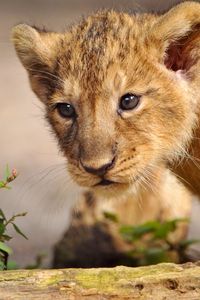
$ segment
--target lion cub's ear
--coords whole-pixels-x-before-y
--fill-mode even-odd
[[[53,76],[53,72],[55,68],[56,60],[57,46],[61,38],[61,34],[50,32],[41,31],[35,28],[29,26],[25,24],[20,24],[13,28],[12,33],[12,39],[18,56],[20,60],[28,72],[31,84],[33,90],[39,97],[42,101],[46,101],[49,93],[53,86],[53,83],[55,79]]]
[[[152,29],[152,36],[156,46],[158,50],[159,49],[161,57],[160,58],[162,62],[164,62],[167,67],[175,71],[181,70],[188,71],[192,67],[196,60],[197,56],[200,56],[200,3],[194,2],[185,2],[176,6],[170,10],[165,14],[159,17]]]

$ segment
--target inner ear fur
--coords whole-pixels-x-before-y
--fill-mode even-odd
[[[152,37],[160,54],[160,62],[164,63],[166,67],[174,71],[182,70],[187,73],[195,64],[200,58],[200,4],[196,2],[185,2],[178,5],[170,10],[165,14],[159,17],[152,29]]]
[[[31,85],[32,89],[38,96],[41,100],[45,102],[52,91],[56,82],[54,72],[56,61],[57,46],[61,38],[61,34],[40,30],[25,24],[21,24],[14,27],[12,31],[12,40],[14,44],[17,54],[20,60],[28,72]]]

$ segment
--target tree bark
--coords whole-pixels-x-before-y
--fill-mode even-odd
[[[146,267],[132,268],[120,266],[115,268],[83,269],[36,270],[27,270],[5,271],[0,272],[0,300],[22,300],[43,299],[47,300],[51,299],[86,300],[102,300],[107,299],[118,300],[133,299],[142,300],[172,300],[181,299],[200,300],[200,264],[189,263],[182,265],[178,265],[165,263]]]

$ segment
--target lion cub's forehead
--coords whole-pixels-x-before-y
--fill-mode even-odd
[[[89,84],[92,89],[99,87],[104,81],[107,76],[109,68],[114,64],[119,66],[127,62],[128,57],[142,38],[144,38],[144,28],[146,23],[144,22],[145,16],[131,16],[127,14],[114,12],[115,11],[103,11],[89,17],[78,25],[73,27],[70,32],[63,36],[61,48],[58,59],[58,67],[62,78],[67,78],[66,82],[66,86],[69,86],[69,81],[74,81],[78,82],[80,87],[89,89]],[[136,51],[132,55],[137,55]],[[147,18],[150,19],[149,14]],[[142,31],[141,24],[143,28]]]
[[[92,102],[96,99],[94,98],[103,97],[108,97],[116,95],[120,95],[124,88],[125,88],[127,81],[127,77],[125,73],[121,70],[113,67],[114,68],[110,68],[109,73],[108,71],[107,77],[101,85],[101,88],[96,90],[96,89],[89,88],[89,84],[87,87],[87,90],[84,90],[82,85],[80,81],[70,76],[64,80],[63,89],[64,94],[69,98],[71,98],[71,100],[78,101],[81,99],[88,98],[92,98]]]

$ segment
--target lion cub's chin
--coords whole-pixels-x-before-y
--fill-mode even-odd
[[[103,197],[107,199],[112,198],[122,198],[127,197],[128,194],[135,194],[136,192],[136,187],[134,184],[124,183],[113,183],[113,184],[106,186],[95,186],[90,190],[98,196],[99,196]]]

